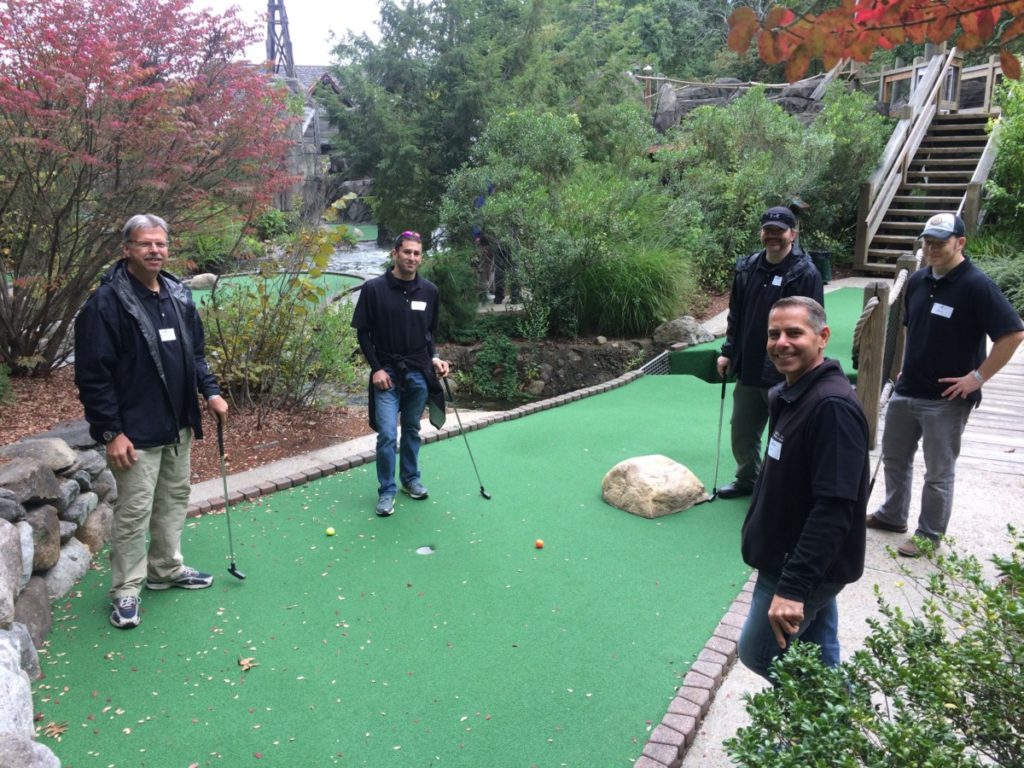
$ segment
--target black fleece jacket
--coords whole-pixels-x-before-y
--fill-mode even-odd
[[[102,279],[99,287],[84,304],[75,322],[75,378],[92,437],[101,443],[103,432],[124,432],[138,448],[150,448],[178,442],[178,425],[160,354],[158,331],[133,291],[125,260],[120,260]],[[202,438],[201,417],[196,390],[207,399],[221,393],[205,359],[205,338],[198,312],[189,290],[169,273],[160,272],[161,288],[172,297],[183,353],[186,400],[185,418],[197,438]]]

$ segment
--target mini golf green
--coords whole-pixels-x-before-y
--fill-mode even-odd
[[[359,277],[342,273],[328,272],[322,272],[313,279],[315,283],[323,288],[328,298],[337,295],[362,284],[363,279]],[[261,279],[257,273],[222,275],[218,281],[218,291],[222,292],[233,287],[252,287],[257,284],[257,280]],[[193,288],[192,292],[197,302],[207,301],[212,292],[208,289],[199,289]],[[280,282],[284,280],[284,275],[271,275],[267,280],[274,282]]]
[[[421,455],[429,500],[398,499],[395,517],[380,520],[373,513],[376,481],[371,464],[231,508],[237,564],[249,577],[241,582],[226,574],[228,542],[223,514],[190,520],[183,545],[189,564],[214,571],[217,582],[207,591],[144,592],[142,626],[126,632],[109,626],[107,561],[101,556],[74,593],[54,605],[54,625],[40,660],[46,677],[33,686],[38,725],[67,724],[60,741],[40,735],[69,768],[121,766],[534,766],[633,765],[684,675],[750,573],[739,557],[739,532],[747,500],[721,500],[658,520],[637,519],[602,502],[599,483],[612,465],[631,456],[662,453],[690,467],[711,488],[721,389],[692,376],[646,376],[618,389],[467,434],[491,502],[482,498],[464,443],[459,437],[425,445]],[[722,482],[732,469],[723,437]]]

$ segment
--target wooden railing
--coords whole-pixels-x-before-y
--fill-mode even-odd
[[[954,71],[951,72],[943,96],[944,103],[939,108],[965,113],[974,113],[997,114],[1000,108],[994,103],[995,88],[1002,77],[1002,70],[997,57],[993,56],[988,63],[963,68],[958,62]],[[922,74],[930,62],[923,59],[907,66],[897,67],[883,72],[878,79],[879,100],[883,104],[892,105],[903,95],[904,85],[912,95],[916,90]],[[973,80],[983,80],[981,102],[965,106],[962,103],[963,84]],[[897,108],[889,116],[899,117],[901,110]],[[866,78],[862,83],[867,84]]]
[[[969,236],[974,234],[981,219],[981,202],[985,185],[996,156],[997,138],[1001,125],[1001,121],[997,119],[990,133],[981,157],[969,183],[963,200],[957,212],[964,219],[966,232]]]
[[[960,67],[960,56],[955,48],[945,56],[934,56],[922,70],[914,70],[916,85],[906,109],[905,117],[900,120],[889,140],[878,168],[868,181],[861,185],[854,259],[856,267],[862,268],[867,264],[868,249],[900,185],[905,181],[907,170],[927,132],[933,118],[940,108],[949,108],[946,96],[950,95],[949,73]]]

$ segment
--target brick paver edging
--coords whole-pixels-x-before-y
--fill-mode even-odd
[[[736,660],[739,634],[748,610],[753,584],[753,575],[735,600],[690,668],[661,722],[654,728],[634,768],[678,768],[713,700],[726,674]],[[323,464],[273,480],[228,492],[228,499],[232,505],[301,485],[309,481],[375,461],[375,450],[361,452],[337,461]],[[493,414],[481,420],[465,426],[466,433],[497,423],[512,420],[621,387],[645,375],[641,370],[635,370],[603,383]],[[193,517],[222,510],[225,506],[222,495],[188,506],[187,515]],[[456,425],[423,436],[423,442],[428,443],[459,436],[461,431]]]
[[[737,659],[737,648],[741,629],[748,613],[756,574],[748,579],[685,676],[660,724],[654,727],[640,757],[634,764],[634,768],[679,768],[686,752],[692,745],[698,730],[727,673]]]

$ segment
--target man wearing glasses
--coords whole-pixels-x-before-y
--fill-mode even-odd
[[[887,408],[882,443],[886,493],[882,506],[867,518],[867,528],[904,534],[908,529],[913,461],[919,441],[922,445],[926,468],[916,533],[896,550],[905,557],[920,556],[919,539],[927,539],[937,546],[946,531],[952,511],[955,472],[962,436],[971,411],[981,403],[983,386],[1006,364],[1024,339],[1021,318],[995,284],[965,256],[965,224],[958,214],[940,213],[930,217],[922,231],[924,266],[909,278],[904,296],[904,321],[907,333],[902,370]],[[986,354],[986,337],[994,343]]]
[[[370,426],[377,432],[376,457],[378,496],[375,513],[383,518],[393,514],[397,486],[395,480],[396,446],[400,457],[399,475],[402,491],[415,500],[427,499],[428,491],[422,482],[418,462],[420,443],[420,422],[428,399],[443,412],[445,403],[438,378],[448,375],[449,363],[437,356],[434,340],[439,314],[439,292],[435,285],[418,274],[422,259],[422,243],[419,233],[407,231],[397,236],[391,256],[393,267],[381,276],[369,280],[362,286],[351,325],[357,330],[360,347],[371,369],[369,405]],[[397,431],[401,423],[401,442],[399,447]]]
[[[168,259],[168,225],[155,215],[142,214],[131,217],[122,229],[123,257],[113,266],[84,305],[75,322],[75,378],[92,437],[106,446],[107,461],[116,479],[118,496],[114,507],[111,538],[112,612],[109,620],[115,627],[129,629],[140,624],[140,592],[143,585],[152,590],[207,588],[214,578],[184,564],[180,546],[190,491],[190,453],[192,437],[203,437],[197,391],[203,395],[214,418],[225,418],[228,407],[206,362],[203,326],[189,290],[163,269]]]

